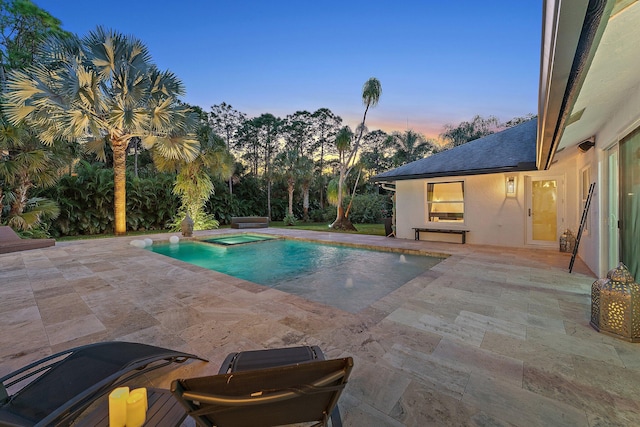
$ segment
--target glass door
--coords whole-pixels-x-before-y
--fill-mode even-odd
[[[528,196],[527,221],[528,226],[527,235],[527,244],[549,245],[547,246],[558,244],[559,229],[562,219],[559,214],[562,205],[561,190],[562,179],[555,177],[548,177],[542,178],[530,177],[528,181]]]
[[[640,127],[621,140],[619,151],[619,173],[620,192],[619,196],[620,202],[619,212],[620,218],[620,260],[627,266],[637,282],[640,275]]]

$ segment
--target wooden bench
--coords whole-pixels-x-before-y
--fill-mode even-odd
[[[23,239],[18,236],[10,226],[0,226],[0,254],[26,250],[36,249],[48,247],[55,245],[55,239]]]
[[[231,217],[231,228],[239,229],[248,228],[267,228],[269,225],[269,217],[257,217],[251,216],[249,217]]]
[[[419,240],[419,233],[422,232],[440,233],[455,234],[459,234],[463,237],[461,243],[464,244],[466,243],[466,233],[470,231],[467,230],[455,229],[427,228],[418,227],[413,229],[415,233],[415,240]]]

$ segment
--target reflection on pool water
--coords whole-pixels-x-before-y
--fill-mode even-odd
[[[223,247],[200,242],[183,241],[178,244],[155,244],[146,249],[183,261],[249,281],[277,289],[354,313],[359,311],[433,267],[441,258],[362,249],[298,241],[278,239],[249,244]]]

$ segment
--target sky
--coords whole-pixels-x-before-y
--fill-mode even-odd
[[[537,112],[540,59],[542,0],[496,0],[488,2],[473,0],[440,1],[424,0],[344,0],[340,1],[286,0],[112,0],[104,2],[81,0],[32,0],[62,22],[63,29],[82,36],[99,26],[137,37],[148,47],[154,62],[163,70],[168,69],[178,76],[187,89],[183,101],[210,111],[211,106],[224,102],[253,118],[267,112],[282,117],[300,110],[312,111],[327,107],[354,129],[361,120],[364,110],[361,93],[363,84],[371,77],[376,77],[382,84],[380,103],[367,114],[367,128],[390,132],[410,129],[429,137],[437,137],[447,124],[456,125],[477,115],[498,117],[501,121]]]

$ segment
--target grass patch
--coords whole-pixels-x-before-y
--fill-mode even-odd
[[[284,228],[304,230],[329,232],[342,233],[373,235],[385,236],[385,228],[384,224],[353,224],[358,231],[350,231],[334,230],[328,227],[328,224],[322,223],[309,223],[299,222],[292,226],[286,226],[282,221],[270,221],[269,226],[276,228]]]

